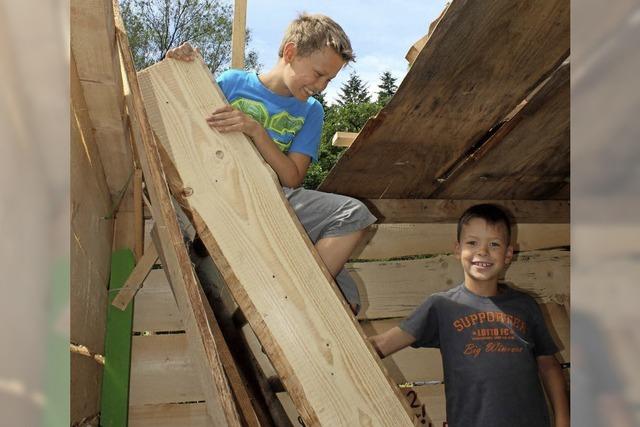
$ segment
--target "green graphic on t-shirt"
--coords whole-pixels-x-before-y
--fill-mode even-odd
[[[254,119],[264,127],[266,128],[269,120],[269,114],[266,108],[263,103],[243,98],[239,98],[230,103],[233,107],[237,108],[250,116]]]
[[[290,133],[294,134],[298,132],[302,127],[304,123],[304,118],[291,116],[287,111],[283,111],[272,116],[268,127],[276,132],[280,134]]]
[[[272,116],[270,116],[266,107],[262,102],[244,98],[237,98],[231,102],[231,105],[247,114],[260,123],[265,129],[270,130],[282,137],[275,136],[274,141],[282,151],[286,152],[289,148],[295,135],[304,125],[304,118],[293,116],[286,111],[282,111]]]

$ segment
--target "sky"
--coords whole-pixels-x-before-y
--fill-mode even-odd
[[[367,85],[374,100],[380,76],[384,71],[390,71],[398,86],[408,71],[408,63],[405,58],[405,54],[414,43],[427,33],[429,24],[438,16],[446,4],[446,0],[344,0],[340,1],[332,0],[247,0],[247,26],[251,32],[251,39],[248,49],[257,51],[263,72],[269,69],[277,62],[277,52],[286,27],[300,12],[315,13],[322,13],[329,16],[341,25],[349,37],[356,56],[356,62],[349,65],[339,73],[326,90],[326,100],[330,103],[336,99],[342,85],[348,78],[353,69]]]

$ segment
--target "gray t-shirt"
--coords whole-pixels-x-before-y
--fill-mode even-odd
[[[407,318],[400,324],[400,328],[417,339],[412,347],[427,347],[440,348],[443,362],[448,424],[452,427],[546,427],[550,425],[548,410],[538,374],[536,356],[555,354],[558,349],[548,331],[538,305],[532,297],[501,284],[498,295],[493,297],[482,297],[472,293],[462,284],[448,291],[433,294]]]

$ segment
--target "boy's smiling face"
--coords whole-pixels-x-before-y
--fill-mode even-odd
[[[513,254],[513,248],[507,240],[507,234],[506,225],[502,223],[492,224],[481,218],[473,218],[462,226],[460,241],[456,243],[456,257],[461,260],[462,265],[465,275],[465,281],[468,285],[472,283],[477,284],[497,284],[498,277],[507,264],[511,261]]]
[[[305,101],[314,94],[322,92],[342,68],[345,63],[341,56],[329,47],[325,47],[306,56],[299,56],[295,44],[290,42],[286,44],[283,50],[283,58],[286,64],[283,80],[291,95],[300,100]]]

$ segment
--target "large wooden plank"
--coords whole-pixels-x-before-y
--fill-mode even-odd
[[[405,256],[453,253],[456,237],[456,224],[382,224],[369,227],[365,236],[352,255],[352,259],[386,259]],[[512,239],[516,242],[515,250],[524,251],[570,246],[570,224],[518,224]]]
[[[140,90],[127,37],[117,3],[114,4],[117,29],[116,36],[131,96],[129,109],[131,122],[139,138],[135,138],[138,156],[141,164],[153,209],[154,218],[162,244],[158,251],[164,255],[165,263],[164,267],[170,277],[176,299],[181,312],[191,354],[199,373],[198,378],[207,401],[207,411],[213,424],[224,426],[240,426],[239,416],[232,398],[227,398],[231,393],[227,380],[222,369],[215,342],[208,324],[198,284],[179,228],[152,131],[149,125]]]
[[[363,201],[378,219],[378,224],[383,223],[387,224],[398,223],[457,223],[458,219],[467,208],[480,203],[493,203],[501,206],[507,210],[518,223],[570,223],[570,206],[568,201],[548,200],[455,200],[446,198],[444,199],[367,199]]]
[[[460,263],[454,255],[441,255],[431,258],[405,261],[385,262],[348,263],[348,270],[359,286],[362,300],[362,308],[358,318],[388,318],[406,316],[431,294],[453,288],[465,279]],[[515,287],[534,295],[540,303],[552,302],[563,304],[569,302],[570,286],[570,254],[567,250],[519,252],[504,275],[504,280],[512,283]]]
[[[398,390],[382,370],[380,363],[343,301],[286,201],[274,175],[245,136],[237,133],[223,136],[211,130],[204,119],[211,110],[225,101],[202,61],[187,63],[168,59],[139,73],[146,106],[153,129],[171,157],[187,191],[182,192],[181,202],[191,209],[197,230],[213,257],[233,295],[268,354],[307,425],[409,425],[413,422]]]
[[[482,199],[499,197],[509,199],[531,198],[536,199],[550,199],[555,197],[569,181],[569,144],[570,106],[569,63],[561,66],[512,119],[502,125],[506,132],[501,129],[467,160],[464,165],[456,170],[456,174],[439,185],[431,197],[452,198],[465,198],[472,197]]]
[[[71,51],[74,53],[79,75],[93,125],[95,129],[96,141],[104,166],[107,183],[113,200],[117,200],[119,193],[125,188],[133,167],[133,160],[131,147],[125,136],[123,92],[119,61],[115,44],[114,18],[111,0],[71,0],[70,11],[71,30],[70,35]]]
[[[320,190],[345,194],[361,198],[427,198],[436,186],[436,179],[453,164],[475,143],[500,121],[567,57],[569,50],[569,4],[567,0],[522,1],[500,0],[488,2],[454,0],[440,21],[391,101],[375,118],[368,121],[355,140],[320,186]]]

